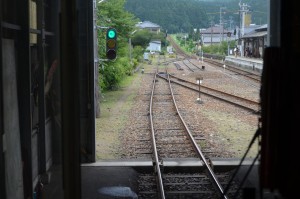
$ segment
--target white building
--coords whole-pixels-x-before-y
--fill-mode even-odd
[[[161,52],[161,41],[157,40],[154,40],[150,42],[148,48],[147,46],[147,50],[150,50],[150,52]]]
[[[172,53],[173,51],[173,47],[171,46],[167,46],[167,51],[168,53]]]

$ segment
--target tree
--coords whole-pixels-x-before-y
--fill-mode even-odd
[[[144,48],[146,48],[151,40],[152,36],[152,35],[149,30],[141,30],[137,31],[133,36],[132,39],[132,45],[135,46],[140,46]]]
[[[219,17],[220,7],[227,7],[229,11],[224,14],[224,19],[228,19],[231,15],[234,22],[233,26],[239,24],[239,16],[234,14],[240,9],[238,4],[240,0],[211,0],[209,1],[191,0],[128,0],[125,5],[126,10],[130,11],[143,21],[148,20],[158,24],[165,29],[167,29],[169,33],[178,33],[182,30],[184,32],[188,32],[190,27],[194,27],[209,28],[211,19],[214,24],[219,24]],[[252,21],[257,24],[267,23],[267,15],[268,1],[264,0],[243,0],[243,2],[249,4],[252,10]]]
[[[131,74],[133,69],[134,65],[130,65],[128,50],[128,40],[130,35],[135,29],[135,25],[138,21],[134,15],[128,12],[124,8],[125,0],[110,0],[98,4],[98,8],[97,19],[98,17],[97,25],[105,27],[114,27],[117,31],[117,58],[112,62],[99,63],[104,67],[101,67],[99,71],[100,76],[100,86],[102,90],[108,90],[117,88],[119,84],[123,77]],[[105,50],[106,32],[104,28],[99,30],[98,35],[99,57],[104,60],[106,55]]]
[[[156,33],[152,32],[148,30],[139,30],[133,35],[132,40],[132,45],[135,46],[142,46],[144,49],[148,47],[150,41],[153,40],[160,40],[163,46],[167,45],[166,40],[165,34],[164,32]]]
[[[195,35],[195,41],[199,42],[200,44],[201,42],[201,36],[200,29],[197,29]]]

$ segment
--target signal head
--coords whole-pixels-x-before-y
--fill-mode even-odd
[[[116,53],[117,43],[117,34],[116,29],[112,28],[108,28],[106,34],[106,57],[111,60],[116,58],[117,52]]]

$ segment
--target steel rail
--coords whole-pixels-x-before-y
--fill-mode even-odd
[[[261,82],[260,77],[261,79],[261,76],[257,74],[241,69],[228,65],[227,66],[227,70],[229,70],[229,71],[237,73],[244,76],[257,82]],[[213,60],[207,59],[204,60],[204,61],[212,64],[217,65],[217,66],[222,68],[223,66],[223,64],[219,62]],[[256,77],[253,77],[254,76]]]
[[[254,113],[257,114],[259,113],[258,110],[256,110],[252,108],[247,107],[245,106],[231,101],[214,95],[201,91],[201,93],[202,93],[206,95],[214,98],[225,102],[233,105],[244,109],[246,110]],[[180,83],[173,80],[169,80],[172,82],[188,89],[195,91],[195,92],[199,92],[199,90]],[[168,80],[166,78],[160,75],[159,76],[159,77],[165,79],[167,82]]]
[[[203,69],[192,62],[190,61],[192,60],[188,59],[189,63],[196,67],[197,69],[202,70],[203,70]]]
[[[194,69],[193,69],[189,66],[188,65],[185,61],[184,59],[182,62],[190,71],[195,72]]]
[[[157,173],[159,188],[160,193],[161,197],[161,199],[165,199],[165,196],[163,183],[162,176],[160,168],[160,163],[158,157],[158,153],[156,145],[155,136],[155,132],[153,123],[152,108],[153,102],[153,98],[155,87],[156,79],[157,75],[157,71],[154,76],[150,101],[150,105],[149,112],[150,116],[151,132],[152,142],[154,153],[153,151],[155,158],[155,172]]]
[[[184,120],[183,119],[178,109],[173,92],[172,86],[171,85],[171,81],[169,77],[169,75],[167,72],[167,77],[169,85],[170,90],[172,95],[173,102],[176,109],[178,115],[187,132],[188,136],[190,139],[195,149],[197,154],[203,162],[205,167],[207,168],[208,174],[209,175],[212,182],[217,188],[219,192],[222,197],[227,199],[227,197],[224,192],[223,188],[219,181],[218,181],[216,176],[209,165],[204,156],[200,148],[193,137],[193,136]]]
[[[232,94],[222,91],[212,88],[207,86],[201,85],[201,87],[206,89],[209,90],[216,92],[218,92],[222,94],[230,96],[235,98],[241,100],[257,105],[259,105],[259,102],[255,101],[245,98]],[[181,78],[174,75],[169,74],[171,75],[170,76],[181,81],[183,81],[193,85],[194,86],[198,86],[198,84],[189,81]]]
[[[258,74],[252,73],[249,71],[243,70],[232,66],[228,66],[228,70],[232,72],[235,72],[251,79],[258,82],[261,82],[260,78],[262,77]],[[173,46],[176,50],[177,53],[180,54],[189,59],[194,59],[198,56],[188,55],[175,43],[171,37],[168,37],[168,39]],[[219,62],[205,58],[205,60],[203,61],[217,65],[218,63],[218,67],[222,67],[223,66],[223,64]],[[252,77],[250,76],[254,76],[259,77],[259,79]],[[242,72],[246,73],[248,74],[243,74]],[[221,64],[222,66],[220,66]]]

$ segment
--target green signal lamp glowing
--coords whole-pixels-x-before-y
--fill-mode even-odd
[[[108,34],[107,32],[108,38],[110,38],[111,39],[115,37],[116,35],[116,31],[113,29],[108,30]]]
[[[117,34],[116,29],[112,28],[108,28],[106,34],[106,57],[110,60],[116,59],[117,53]]]

